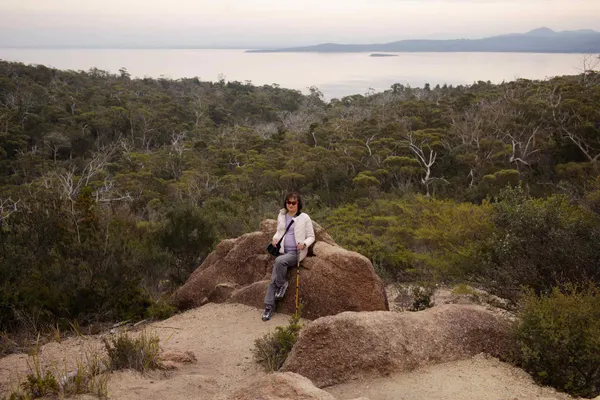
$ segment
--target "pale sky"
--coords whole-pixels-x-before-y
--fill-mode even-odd
[[[600,0],[101,0],[0,0],[0,46],[69,46],[140,47],[181,46],[254,48],[311,45],[327,42],[348,43],[379,43],[405,39],[423,38],[427,39],[476,38],[507,33],[523,32],[543,26],[556,30],[592,29],[600,31]]]

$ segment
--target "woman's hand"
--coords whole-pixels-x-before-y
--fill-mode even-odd
[[[277,245],[277,240],[273,239],[272,242],[272,244],[275,248]]]
[[[299,250],[303,250],[305,248],[305,244],[303,243],[298,243],[297,245],[297,249]]]

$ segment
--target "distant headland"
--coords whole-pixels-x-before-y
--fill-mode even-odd
[[[589,29],[557,32],[547,28],[540,28],[524,33],[517,33],[502,35],[479,39],[425,40],[404,40],[381,44],[344,44],[328,43],[312,46],[275,49],[250,50],[246,52],[253,53],[298,52],[321,52],[325,53],[348,52],[465,52],[521,52],[544,53],[600,53],[600,32]],[[377,57],[381,55],[371,55]]]

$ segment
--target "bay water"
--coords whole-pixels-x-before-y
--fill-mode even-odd
[[[124,66],[133,77],[171,78],[196,77],[208,81],[226,80],[249,81],[256,85],[275,84],[307,93],[309,87],[314,86],[320,89],[327,99],[388,89],[394,82],[421,88],[426,82],[433,86],[437,84],[471,84],[479,80],[497,83],[523,78],[530,79],[544,79],[559,75],[581,74],[585,54],[497,53],[394,53],[395,57],[370,57],[370,53],[246,53],[244,49],[98,49],[0,48],[0,60],[17,61],[27,64],[40,64],[61,69],[86,71],[94,67],[114,73]]]

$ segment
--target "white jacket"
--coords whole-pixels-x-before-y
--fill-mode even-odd
[[[299,261],[302,261],[308,253],[308,247],[315,242],[315,235],[312,221],[306,213],[303,212],[299,215],[291,219],[295,220],[290,229],[294,229],[294,232],[296,243],[304,243],[305,247],[299,253]],[[279,241],[283,236],[287,228],[285,214],[286,216],[287,210],[285,209],[281,209],[278,216],[277,230],[272,240]],[[284,246],[282,241],[280,253],[284,254]]]

